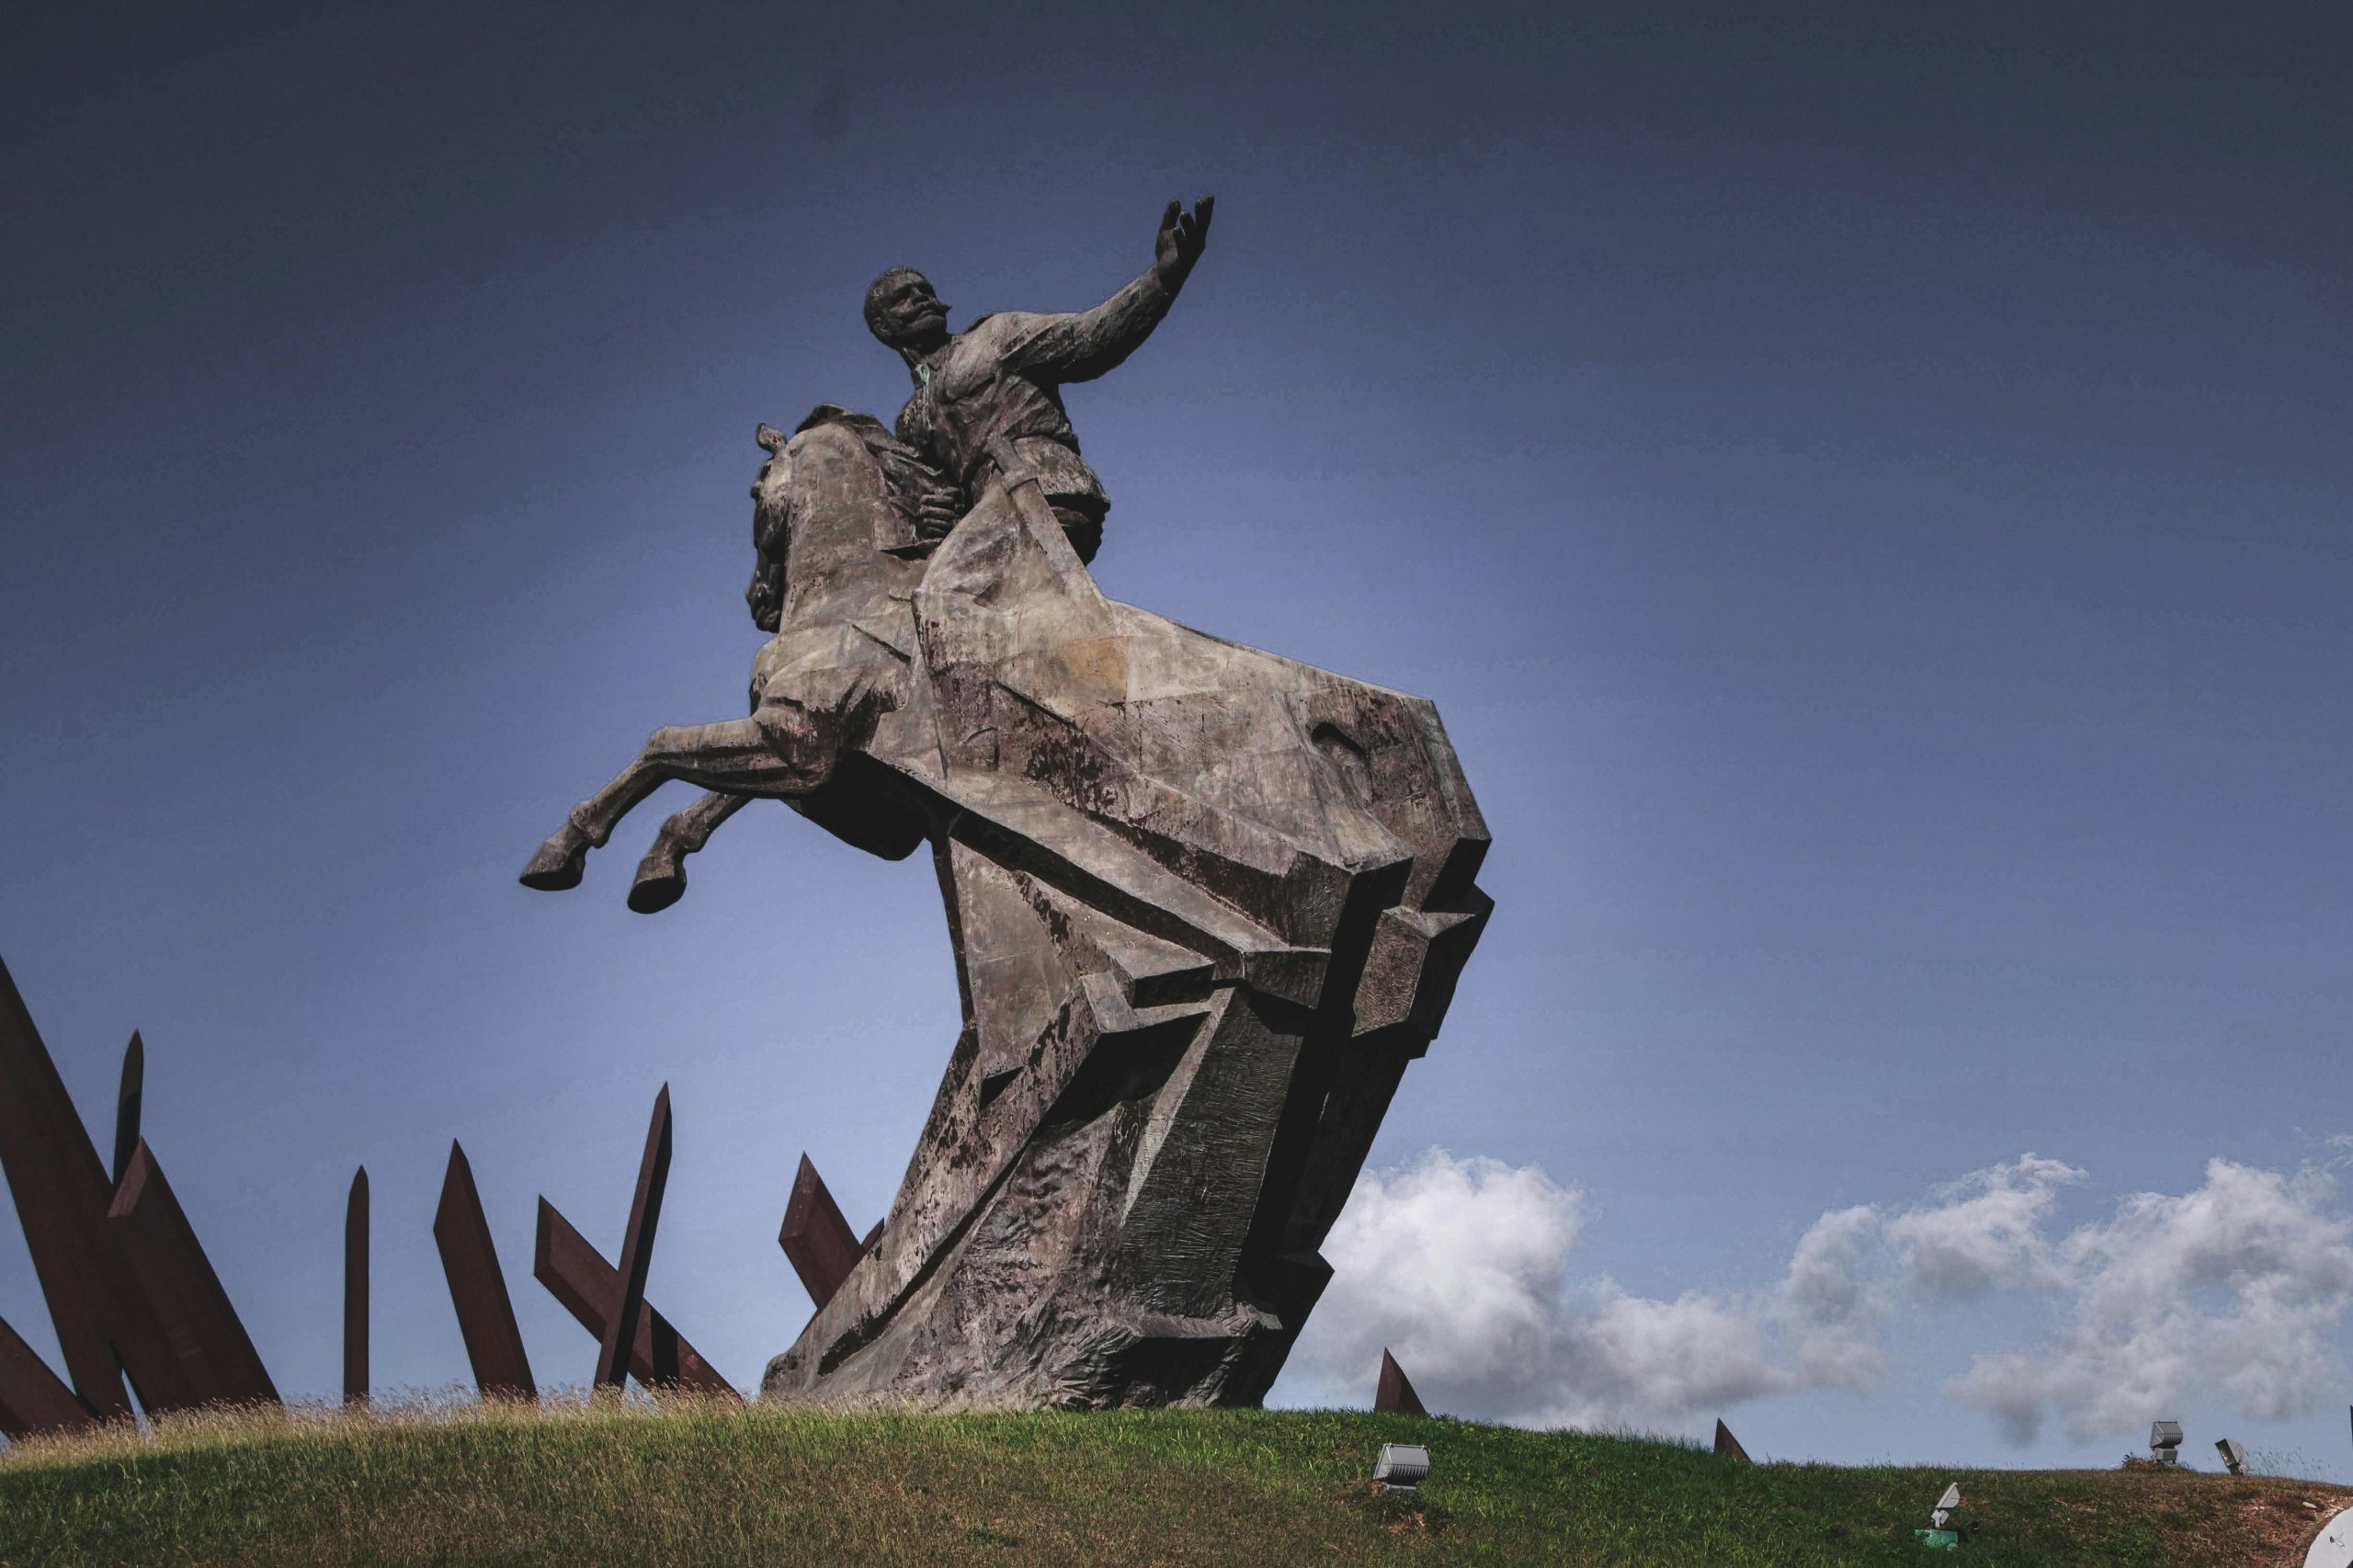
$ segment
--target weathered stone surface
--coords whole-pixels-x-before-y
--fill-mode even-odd
[[[1488,835],[1431,704],[1206,635],[1100,596],[1079,553],[1089,512],[1055,427],[1017,387],[959,401],[960,369],[895,443],[872,422],[823,406],[789,438],[761,427],[770,457],[756,483],[755,614],[775,603],[777,634],[756,658],[750,718],[656,732],[642,755],[543,846],[524,875],[529,886],[567,888],[625,812],[670,778],[729,797],[774,797],[849,842],[892,859],[928,843],[947,907],[964,1027],[882,1232],[763,1381],[769,1396],[830,1399],[903,1395],[1054,1405],[1255,1403],[1270,1384],[1330,1274],[1319,1252],[1408,1062],[1427,1050],[1491,905],[1473,883]],[[1142,278],[1094,322],[1035,317],[1023,331],[1132,347],[1156,317]],[[938,345],[899,345],[920,380],[961,354],[927,288],[903,300]],[[938,482],[907,472],[907,445],[955,487],[961,511],[942,539],[928,537]],[[1189,267],[1207,221],[1206,203],[1156,256]],[[1025,375],[1017,349],[987,337],[1003,370]]]

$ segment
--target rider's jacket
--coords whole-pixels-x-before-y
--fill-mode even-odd
[[[1037,472],[1046,498],[1067,523],[1098,525],[1109,504],[1099,480],[1083,457],[1059,393],[1061,384],[1095,379],[1120,364],[1165,315],[1173,296],[1149,270],[1102,304],[1086,312],[1068,313],[1003,312],[983,317],[914,368],[915,390],[897,417],[897,436],[938,464],[961,488],[968,506],[986,481],[987,443],[1003,436]],[[1081,543],[1082,557],[1092,555],[1091,540]]]

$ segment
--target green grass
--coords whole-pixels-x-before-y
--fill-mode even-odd
[[[665,1408],[436,1409],[348,1420],[329,1413],[215,1415],[19,1448],[0,1462],[0,1563],[674,1563],[989,1562],[1029,1563],[1542,1562],[1588,1564],[2301,1564],[2303,1544],[2353,1493],[2311,1482],[2141,1471],[1989,1471],[1729,1463],[1680,1443],[1328,1411],[937,1415],[728,1409],[673,1403]],[[1427,1443],[1435,1469],[1418,1501],[1374,1494],[1368,1471],[1382,1440]],[[1956,1559],[1925,1552],[1911,1538],[1946,1483],[1959,1480],[1973,1534]]]

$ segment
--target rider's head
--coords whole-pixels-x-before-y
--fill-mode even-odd
[[[870,330],[883,344],[904,352],[926,355],[947,340],[947,306],[940,301],[928,280],[919,272],[908,267],[893,267],[881,274],[869,289],[865,301],[865,319]]]

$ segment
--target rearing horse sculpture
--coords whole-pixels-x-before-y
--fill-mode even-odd
[[[754,665],[749,717],[655,732],[642,754],[541,847],[523,880],[544,889],[576,885],[586,852],[663,781],[684,778],[710,793],[665,824],[631,892],[639,907],[661,907],[684,886],[680,860],[746,798],[777,798],[849,842],[891,859],[931,845],[955,949],[964,1022],[928,1119],[881,1233],[763,1381],[769,1397],[839,1400],[881,1395],[1040,1405],[1255,1403],[1266,1393],[1331,1272],[1319,1255],[1407,1062],[1427,1050],[1491,906],[1473,881],[1489,839],[1432,705],[1226,642],[1101,597],[1020,452],[998,441],[972,506],[940,540],[919,538],[904,492],[921,472],[875,422],[826,406],[786,440],[762,426],[771,455],[754,491],[764,566],[750,597],[778,618]]]

